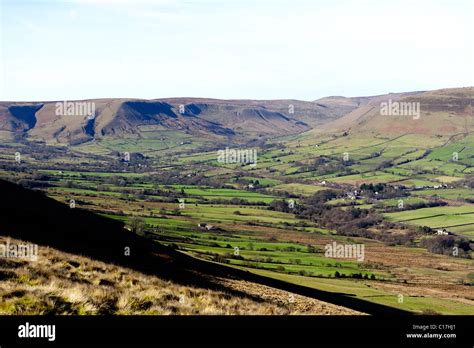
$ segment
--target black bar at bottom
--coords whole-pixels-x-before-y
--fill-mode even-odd
[[[439,346],[454,347],[459,346],[474,347],[474,316],[401,316],[391,317],[369,316],[342,316],[338,317],[318,316],[81,316],[0,316],[0,347],[5,348],[18,345],[33,345],[38,346],[59,345],[128,345],[132,347],[142,344],[175,345],[243,345],[282,345],[292,347],[296,345],[339,345],[416,346]],[[19,338],[20,326],[23,325],[23,335],[26,331],[26,322],[31,331],[26,335],[46,334],[45,326],[31,329],[33,325],[55,325],[55,336],[52,342],[51,336],[39,338],[27,337]]]

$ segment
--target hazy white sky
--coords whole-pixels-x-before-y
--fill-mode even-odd
[[[1,0],[1,5],[0,100],[64,100],[107,97],[157,98],[178,96],[267,99],[290,98],[311,100],[330,95],[356,96],[474,85],[474,1],[470,0],[383,0],[239,0],[116,0],[71,0],[67,1],[23,0]]]

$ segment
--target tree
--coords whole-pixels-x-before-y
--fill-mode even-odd
[[[130,227],[132,232],[138,234],[140,234],[144,232],[145,226],[145,221],[143,218],[139,217],[132,217],[130,220]]]

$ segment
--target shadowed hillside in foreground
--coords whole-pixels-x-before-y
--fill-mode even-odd
[[[387,313],[402,314],[406,312],[353,298],[349,295],[325,292],[260,276],[225,266],[195,259],[154,242],[139,237],[124,229],[121,223],[78,209],[72,209],[68,206],[55,201],[38,192],[28,190],[0,179],[0,189],[7,198],[0,201],[0,229],[3,235],[47,246],[74,254],[82,255],[93,259],[126,267],[184,285],[220,290],[238,296],[245,296],[245,294],[222,286],[212,280],[213,277],[222,277],[253,282],[368,313],[375,314]],[[125,247],[130,247],[130,256],[125,256]]]

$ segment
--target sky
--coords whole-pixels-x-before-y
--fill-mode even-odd
[[[312,100],[331,95],[359,96],[454,87],[474,86],[474,0],[260,0],[62,0],[0,0],[0,101],[38,101],[98,98],[130,98],[203,97],[229,99],[289,99]]]

